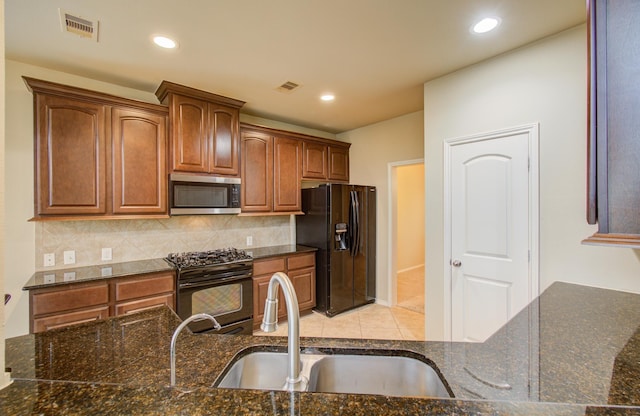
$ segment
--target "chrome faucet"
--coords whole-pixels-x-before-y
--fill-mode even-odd
[[[176,329],[173,334],[171,342],[170,351],[170,358],[171,362],[170,364],[171,378],[170,384],[172,387],[175,386],[175,360],[176,362],[175,353],[175,346],[177,338],[179,334],[190,322],[199,320],[208,319],[214,324],[214,330],[220,330],[221,326],[214,317],[208,314],[204,313],[199,313],[191,316],[182,322]]]
[[[308,381],[305,377],[301,375],[300,368],[299,307],[295,290],[290,280],[286,274],[281,272],[276,272],[271,278],[269,282],[264,314],[261,329],[265,332],[274,332],[277,328],[278,292],[278,288],[281,284],[286,304],[288,324],[288,369],[287,376],[284,388],[289,391],[302,391],[306,390]]]

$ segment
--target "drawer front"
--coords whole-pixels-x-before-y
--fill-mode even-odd
[[[99,285],[86,286],[75,288],[62,289],[54,291],[34,294],[32,300],[32,312],[34,316],[90,307],[109,303],[109,292],[107,283]]]
[[[33,324],[33,333],[41,332],[52,329],[64,327],[68,326],[107,318],[109,315],[109,309],[107,305],[103,307],[95,308],[79,311],[55,315],[47,317],[34,319]]]
[[[289,257],[287,260],[288,271],[289,270],[297,269],[307,267],[311,267],[315,265],[315,253],[307,254]]]
[[[172,309],[174,309],[174,296],[172,293],[159,296],[127,302],[115,305],[115,311],[116,315],[128,314],[163,305],[167,305]]]
[[[115,302],[126,300],[157,295],[161,293],[174,292],[175,280],[173,274],[164,274],[162,275],[151,276],[144,278],[134,278],[130,280],[122,280],[115,283]]]
[[[273,258],[266,260],[258,260],[253,262],[253,276],[259,276],[265,274],[270,274],[278,272],[284,272],[286,269],[284,256],[279,258]]]

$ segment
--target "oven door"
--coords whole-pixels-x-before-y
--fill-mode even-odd
[[[230,325],[253,319],[253,286],[251,277],[242,277],[229,279],[221,279],[195,283],[183,282],[178,282],[177,311],[180,318],[185,319],[194,314],[205,313],[213,315],[223,328],[220,332],[225,333],[232,333],[237,326],[231,327]],[[188,325],[190,330],[195,333],[208,332],[213,329],[212,323],[206,320],[192,322]],[[251,334],[253,322],[241,326],[244,333]]]

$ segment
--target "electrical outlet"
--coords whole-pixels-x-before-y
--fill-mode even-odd
[[[248,246],[252,246],[253,244],[253,240],[252,236],[247,236],[246,241],[246,245]]]
[[[110,248],[102,248],[101,251],[101,257],[102,261],[107,261],[112,260],[112,249]]]
[[[63,259],[65,265],[70,264],[75,264],[75,252],[74,250],[70,250],[68,251],[64,251],[63,256],[64,256]]]
[[[44,266],[46,267],[55,265],[55,254],[53,253],[47,253],[45,254],[44,255]]]

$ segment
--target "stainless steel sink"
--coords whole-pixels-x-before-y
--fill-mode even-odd
[[[399,356],[342,354],[331,355],[302,353],[300,357],[301,365],[301,374],[308,382],[306,391],[317,392],[372,394],[395,396],[410,396],[451,397],[437,372],[429,365],[417,359]],[[287,352],[254,352],[237,359],[216,387],[225,388],[272,390],[285,390],[285,382],[287,375]]]
[[[397,356],[347,355],[331,355],[323,358],[315,363],[311,369],[309,379],[308,390],[318,392],[376,394],[392,396],[412,396],[451,397],[440,377],[432,367],[422,361],[412,358]]]

